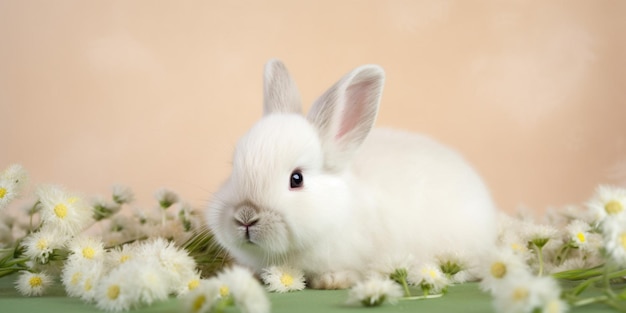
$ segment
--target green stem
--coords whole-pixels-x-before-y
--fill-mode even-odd
[[[574,307],[578,307],[587,305],[599,302],[607,301],[608,299],[608,297],[603,295],[604,296],[600,296],[582,299],[571,303],[572,306]]]
[[[537,247],[537,253],[539,264],[539,268],[538,275],[540,278],[543,274],[544,264],[542,248],[544,247],[538,247],[536,244],[535,247]]]
[[[604,273],[604,267],[605,266],[601,265],[596,267],[588,269],[579,269],[564,271],[557,273],[552,274],[552,277],[558,279],[577,280],[581,280],[586,279],[591,277],[595,277]]]
[[[401,284],[403,288],[405,295],[405,297],[410,297],[411,295],[406,279],[401,279]]]

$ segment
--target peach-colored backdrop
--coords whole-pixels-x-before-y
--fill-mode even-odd
[[[139,207],[152,206],[152,192],[163,186],[174,189],[196,206],[202,206],[229,172],[231,151],[236,141],[261,114],[262,68],[267,59],[278,56],[287,64],[308,104],[348,70],[364,63],[378,63],[386,69],[387,80],[378,124],[427,133],[459,149],[482,172],[499,206],[510,212],[522,204],[536,210],[585,201],[599,182],[626,185],[626,1],[353,1],[19,1],[1,0],[0,11],[0,168],[19,161],[29,170],[34,183],[53,182],[84,193],[107,195],[111,183],[124,183],[136,190]]]

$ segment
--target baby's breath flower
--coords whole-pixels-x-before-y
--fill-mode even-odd
[[[348,303],[359,303],[365,306],[378,306],[382,304],[386,301],[393,304],[402,296],[403,292],[400,286],[392,280],[375,277],[370,277],[368,280],[358,283],[350,289],[349,294]]]
[[[61,248],[65,243],[68,237],[51,227],[42,227],[39,231],[29,234],[22,242],[22,244],[25,248],[24,255],[28,257],[32,260],[42,264],[48,263],[50,257],[55,249]]]
[[[53,185],[41,186],[37,191],[37,195],[42,205],[41,213],[44,224],[57,228],[67,235],[75,235],[86,227],[91,221],[92,210],[78,197],[70,194],[61,188]]]
[[[179,198],[177,194],[172,191],[169,190],[164,188],[160,188],[162,189],[157,190],[155,196],[159,204],[162,209],[166,209],[168,208],[175,203],[179,202]]]
[[[270,303],[264,289],[254,277],[250,271],[240,266],[236,266],[225,270],[218,275],[218,280],[222,282],[228,289],[228,293],[234,300],[235,304],[241,311],[249,313],[265,313],[270,312]]]
[[[221,284],[218,280],[213,278],[214,279],[201,280],[196,288],[195,288],[183,296],[183,307],[185,312],[192,313],[206,313],[211,312],[216,303],[217,299],[221,296],[219,291]]]
[[[102,241],[94,237],[83,234],[73,238],[66,244],[71,254],[68,259],[78,259],[88,261],[102,261],[104,257],[104,247]]]
[[[130,188],[126,186],[120,185],[115,185],[112,187],[113,193],[113,199],[118,205],[131,203],[134,199],[134,194]]]
[[[286,292],[303,290],[305,287],[305,282],[304,273],[301,271],[290,267],[284,266],[279,267],[277,266],[272,266],[263,270],[261,274],[261,278],[266,285],[269,291],[282,293]]]
[[[27,271],[20,271],[20,274],[16,281],[15,286],[19,293],[26,296],[38,296],[42,295],[47,287],[51,285],[53,279],[47,274],[42,272],[40,273],[34,273]]]

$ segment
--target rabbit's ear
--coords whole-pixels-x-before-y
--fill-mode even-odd
[[[265,65],[264,74],[264,93],[263,114],[266,115],[273,113],[295,113],[302,114],[301,101],[299,92],[295,83],[290,76],[285,66],[280,60],[272,59]]]
[[[349,73],[323,94],[313,105],[307,117],[311,123],[318,128],[325,155],[325,165],[330,170],[342,170],[350,160],[353,154],[357,150],[369,133],[375,122],[384,83],[384,71],[377,65],[366,65],[358,68]]]

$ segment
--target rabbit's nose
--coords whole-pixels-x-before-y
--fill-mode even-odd
[[[239,208],[235,214],[234,218],[236,225],[244,227],[247,229],[255,225],[260,220],[254,207],[245,205]]]

